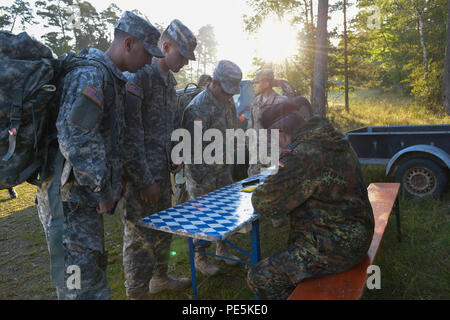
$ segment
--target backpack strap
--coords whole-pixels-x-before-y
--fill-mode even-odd
[[[15,94],[13,96],[13,102],[11,107],[10,118],[9,142],[9,148],[7,153],[2,159],[2,161],[6,161],[10,160],[14,153],[16,147],[16,143],[17,135],[19,131],[22,118],[23,94],[22,90],[17,89]]]
[[[47,236],[49,253],[50,254],[51,278],[52,285],[58,288],[64,286],[65,271],[65,261],[63,240],[64,218],[61,195],[60,196],[61,177],[65,160],[58,147],[56,151],[56,156],[53,161],[54,169],[50,182],[45,187],[45,191],[48,195],[50,215],[51,215]],[[64,62],[65,66],[62,76],[63,77],[78,67],[87,65],[96,67],[102,71],[104,79],[106,79],[106,74],[109,70],[102,61],[88,58],[84,61],[71,61],[74,55],[70,53]],[[115,86],[114,78],[113,85]]]

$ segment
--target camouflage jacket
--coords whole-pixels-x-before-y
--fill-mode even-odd
[[[279,94],[273,90],[272,94],[269,98],[265,100],[262,94],[259,95],[255,98],[250,107],[250,116],[248,122],[248,128],[252,128],[256,130],[263,129],[260,122],[260,118],[264,109],[268,106],[282,102],[282,101],[287,98]]]
[[[290,230],[289,245],[300,245],[315,256],[322,255],[334,256],[339,262],[342,257],[356,257],[360,258],[366,254],[371,242],[374,230],[374,219],[366,188],[357,156],[344,136],[333,127],[327,120],[316,117],[310,120],[294,138],[292,143],[281,153],[279,170],[275,175],[269,176],[263,184],[256,189],[252,197],[253,208],[260,214],[272,217],[290,216]]]
[[[82,202],[91,206],[95,206],[111,197],[118,199],[121,191],[122,165],[122,154],[120,137],[124,124],[123,117],[124,87],[126,80],[122,73],[110,58],[100,50],[90,49],[86,57],[101,61],[105,65],[104,69],[94,66],[79,66],[68,73],[64,79],[60,110],[56,123],[60,150],[66,160],[61,179],[61,194],[63,201],[72,202]]]
[[[231,165],[226,165],[226,145],[226,129],[237,129],[237,123],[236,108],[231,98],[229,103],[223,103],[216,99],[208,88],[195,97],[186,108],[183,115],[182,123],[182,127],[186,129],[190,132],[192,140],[194,140],[194,121],[201,121],[202,133],[203,135],[207,129],[217,129],[223,134],[223,164],[206,164],[203,158],[202,164],[194,164],[186,165],[186,177],[199,184],[209,175],[213,175],[219,172],[232,169]],[[212,142],[202,142],[202,151]],[[194,161],[194,147],[192,147],[192,156],[191,154],[192,164]]]
[[[177,83],[172,73],[168,73],[166,81],[158,64],[153,60],[151,66],[147,65],[136,73],[131,75],[127,84],[125,117],[126,127],[126,138],[124,142],[125,150],[125,167],[127,178],[138,187],[142,188],[153,184],[157,180],[169,178],[169,166],[171,162],[171,151],[173,144],[171,140],[171,133],[180,126],[180,120],[177,110],[177,97],[175,88]]]

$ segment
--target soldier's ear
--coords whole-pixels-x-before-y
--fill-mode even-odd
[[[167,40],[164,40],[161,45],[161,51],[165,54],[167,54],[169,51],[171,44],[171,42]]]
[[[134,38],[131,36],[127,36],[123,41],[123,48],[124,48],[126,52],[130,52],[132,49],[135,43],[135,38]]]

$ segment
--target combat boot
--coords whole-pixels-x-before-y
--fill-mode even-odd
[[[211,263],[206,255],[196,253],[195,256],[195,266],[196,270],[201,272],[203,275],[212,276],[218,273],[219,272],[219,268]]]
[[[149,293],[154,294],[158,293],[164,290],[173,290],[178,291],[183,290],[187,288],[191,285],[191,280],[187,278],[177,278],[167,274],[163,276],[153,276],[150,282],[149,287]]]
[[[127,297],[132,300],[149,300],[150,298],[148,291],[138,290],[127,290],[126,293]]]
[[[217,242],[216,249],[216,255],[222,256],[238,260],[240,260],[240,258],[236,256],[231,254],[228,249],[228,248],[225,243],[221,242]],[[223,260],[228,265],[234,265],[239,264],[237,263],[239,262],[226,259],[221,259],[223,258],[216,257],[216,259]]]

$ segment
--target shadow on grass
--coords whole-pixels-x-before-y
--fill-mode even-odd
[[[44,233],[36,212],[36,206],[17,211],[7,216],[0,218],[0,254],[0,299],[56,299],[56,294],[50,283],[49,266],[49,258]]]

